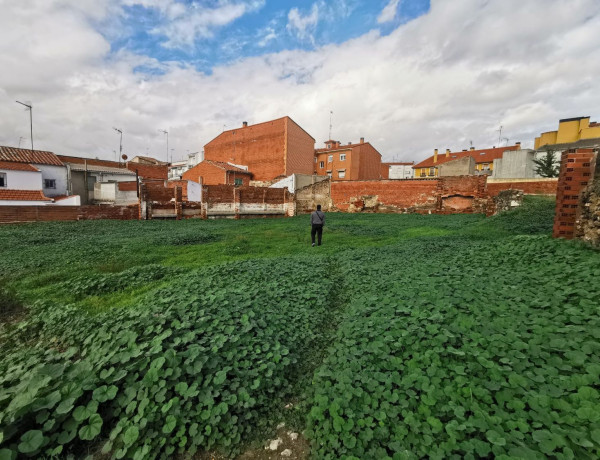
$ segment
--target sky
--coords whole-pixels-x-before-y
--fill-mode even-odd
[[[223,130],[289,116],[315,138],[317,149],[330,137],[345,143],[365,138],[381,153],[384,161],[420,161],[439,149],[483,148],[520,142],[527,148],[541,132],[557,129],[558,119],[585,116],[600,122],[600,0],[67,0],[0,0],[0,145],[30,147],[29,112],[15,101],[32,103],[34,148],[67,155],[115,159],[120,146],[117,128],[123,131],[123,152],[129,156],[142,155],[179,160],[199,150]]]

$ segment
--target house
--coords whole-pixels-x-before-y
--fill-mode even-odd
[[[41,174],[41,189],[44,196],[49,198],[67,195],[67,171],[65,166],[54,153],[47,151],[31,150],[4,146],[0,146],[0,161],[14,163],[28,164],[34,166]]]
[[[289,117],[285,117],[253,125],[243,122],[242,127],[223,132],[204,146],[204,159],[210,161],[226,164],[243,165],[251,172],[255,181],[270,181],[296,173],[301,174],[312,174],[313,168],[315,139]]]
[[[195,152],[188,154],[187,160],[182,160],[177,162],[173,162],[169,165],[168,176],[169,180],[180,180],[185,172],[195,166],[202,161],[203,152]]]
[[[27,163],[0,161],[0,205],[40,205],[49,204],[53,202],[52,198],[47,197],[43,194],[42,187],[42,174],[40,170],[32,165]]]
[[[167,162],[163,162],[154,158],[146,156],[135,156],[134,158],[130,160],[130,162],[135,163],[137,163],[147,165],[165,165],[169,164]]]
[[[412,167],[414,166],[414,161],[412,162],[398,162],[382,163],[382,179],[411,179],[414,175],[414,171]]]
[[[472,157],[475,162],[475,174],[491,174],[493,170],[493,163],[495,159],[502,158],[502,154],[506,151],[519,150],[521,143],[517,142],[514,146],[498,147],[494,147],[486,149],[476,149],[472,147],[468,150],[463,150],[460,152],[451,152],[448,148],[445,154],[439,155],[437,149],[434,150],[434,155],[413,166],[414,174],[414,178],[434,178],[439,176],[438,171],[438,166],[447,162],[466,157]]]
[[[321,175],[327,175],[334,181],[363,180],[378,180],[382,177],[381,162],[381,154],[368,142],[361,138],[359,143],[355,144],[350,143],[346,145],[341,145],[340,141],[329,140],[325,142],[326,148],[315,150],[314,165],[314,174]]]
[[[82,204],[88,204],[97,201],[105,201],[99,199],[98,193],[95,192],[96,184],[124,182],[136,182],[136,174],[128,169],[125,163],[120,163],[112,161],[70,156],[60,155],[58,157],[65,165],[67,169],[68,185],[68,190],[69,194],[80,195]]]
[[[194,167],[183,173],[182,179],[195,182],[204,185],[225,185],[248,186],[253,174],[243,167],[223,162],[208,160],[204,160]]]
[[[562,151],[573,148],[597,147],[600,143],[600,123],[596,122],[590,122],[590,116],[584,116],[559,120],[559,126],[557,131],[551,131],[543,133],[535,139],[534,148],[537,150],[546,146],[546,150]]]

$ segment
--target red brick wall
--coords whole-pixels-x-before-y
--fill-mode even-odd
[[[205,185],[225,185],[226,181],[226,176],[224,170],[210,163],[203,161],[187,171],[182,175],[182,179],[204,184]]]
[[[314,154],[315,140],[290,118],[286,118],[286,135],[287,139],[286,148],[286,176],[293,174],[312,174],[314,165]]]
[[[235,180],[238,179],[242,179],[242,185],[246,186],[250,186],[249,185],[251,179],[251,175],[238,172],[230,171],[228,172],[227,173],[227,184],[230,185],[235,185]]]
[[[142,178],[147,179],[161,179],[168,180],[168,165],[146,165],[138,163],[127,162],[127,168],[132,171],[137,171],[138,175]]]
[[[500,191],[512,189],[513,190],[520,190],[524,192],[524,194],[542,194],[555,195],[557,192],[558,179],[554,181],[524,182],[515,181],[511,182],[492,183],[488,182],[487,187],[488,194],[491,196],[497,196]]]
[[[483,198],[487,197],[486,186],[487,176],[451,176],[447,177],[438,178],[438,185],[436,193],[442,197],[449,197],[455,195],[472,196],[476,198]]]
[[[253,173],[254,179],[260,181],[270,180],[285,173],[286,118],[275,120],[224,132],[204,146],[205,159],[219,161],[248,166],[249,171]]]
[[[167,186],[168,188],[181,187],[182,191],[182,200],[187,202],[188,198],[188,191],[187,193],[188,181],[186,180],[172,180],[167,182]]]
[[[389,163],[381,163],[381,177],[384,181],[385,180],[389,179],[389,171],[390,167]]]
[[[357,198],[361,196],[370,196],[377,195],[379,202],[387,206],[392,206],[400,208],[406,208],[424,206],[429,205],[434,206],[436,202],[436,191],[438,184],[438,180],[411,180],[399,181],[383,180],[381,181],[343,181],[331,183],[331,198],[335,207],[340,210],[347,211],[351,203],[351,198]]]
[[[47,221],[68,221],[102,219],[137,220],[139,215],[139,205],[125,206],[95,205],[88,205],[86,206],[0,206],[0,223],[44,222]]]
[[[287,201],[289,194],[286,189],[281,189],[258,187],[237,187],[230,185],[220,185],[216,186],[210,186],[204,187],[203,192],[204,198],[208,204],[221,203],[234,203],[234,193],[237,193],[236,201],[249,204],[254,203],[279,204]]]
[[[121,191],[136,191],[137,189],[137,182],[135,181],[125,181],[121,182],[118,182],[118,190]]]
[[[381,172],[381,156],[373,146],[369,143],[365,143],[357,146],[353,149],[353,162],[356,162],[358,156],[358,176],[353,176],[354,179],[363,180],[376,180],[380,178]]]
[[[170,202],[175,196],[175,191],[171,188],[165,187],[163,182],[158,183],[146,182],[142,184],[142,192],[141,197],[147,201],[158,202]]]
[[[563,152],[561,159],[561,167],[558,182],[558,187],[556,200],[555,217],[553,231],[553,237],[571,239],[574,237],[576,221],[580,212],[579,208],[581,203],[580,196],[584,189],[593,178],[593,168],[592,163],[594,159],[594,151],[591,149],[578,149],[576,152],[570,151]]]

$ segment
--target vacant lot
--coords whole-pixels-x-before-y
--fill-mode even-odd
[[[475,215],[438,216],[329,214],[322,247],[310,248],[308,216],[282,220],[227,221],[50,223],[0,227],[0,303],[3,319],[0,329],[0,460],[28,456],[146,458],[217,454],[231,457],[257,449],[274,436],[280,421],[310,440],[313,458],[405,459],[416,458],[597,458],[600,454],[600,254],[578,243],[550,239],[554,202],[533,198],[520,210],[488,219]]]

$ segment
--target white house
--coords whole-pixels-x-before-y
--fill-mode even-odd
[[[67,171],[65,166],[54,153],[46,151],[32,150],[0,146],[0,161],[4,162],[26,164],[34,166],[41,174],[41,188],[43,195],[50,198],[54,197],[67,195]],[[15,190],[27,190],[19,186],[15,181]]]
[[[0,161],[0,205],[42,205],[52,203],[52,199],[44,195],[42,188],[42,172],[38,169],[30,164],[24,163]]]
[[[414,166],[414,162],[395,162],[391,163],[384,163],[389,166],[389,179],[409,179],[414,177],[414,171],[412,167]]]

